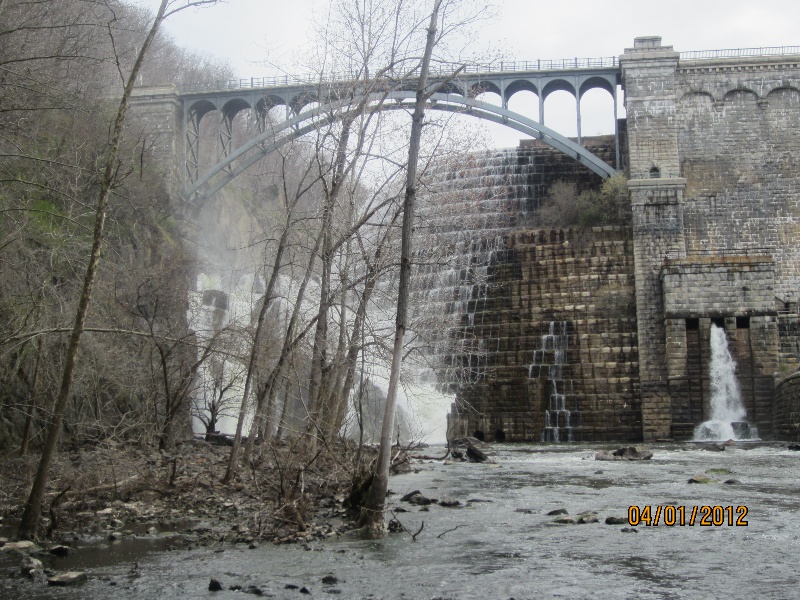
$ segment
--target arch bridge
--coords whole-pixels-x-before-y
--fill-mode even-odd
[[[444,71],[430,74],[429,86],[437,91],[429,100],[428,109],[463,114],[501,124],[540,140],[580,162],[601,177],[609,177],[619,165],[619,138],[617,129],[617,91],[621,76],[618,57],[591,59],[568,59],[555,61],[503,62],[492,65],[465,65],[456,78]],[[331,115],[346,113],[358,84],[345,79],[283,78],[242,79],[184,86],[178,94],[182,109],[181,135],[183,142],[182,197],[192,201],[208,198],[262,157],[297,138],[331,121]],[[616,166],[609,165],[582,147],[580,100],[591,89],[607,90],[613,100],[616,144]],[[576,100],[577,140],[568,138],[544,125],[544,102],[549,95],[558,91],[568,91]],[[416,79],[396,81],[387,76],[381,90],[368,94],[366,110],[385,110],[408,109],[415,99]],[[214,112],[218,115],[214,124],[216,128],[217,159],[212,167],[202,171],[200,163],[201,121]],[[533,120],[509,109],[509,99],[522,90],[534,93],[539,100],[539,120]],[[255,136],[236,148],[233,142],[233,122],[244,110],[257,125]],[[266,125],[268,111],[283,105],[287,113],[283,122]],[[496,93],[502,101],[499,106],[475,99],[484,92]]]

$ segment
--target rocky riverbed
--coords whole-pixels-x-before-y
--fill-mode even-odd
[[[557,446],[495,445],[485,452],[495,461],[479,464],[423,459],[414,462],[412,472],[392,477],[390,503],[393,533],[379,540],[365,540],[347,529],[336,498],[316,508],[310,521],[326,529],[296,537],[297,544],[274,544],[275,539],[249,540],[238,530],[205,538],[194,523],[89,543],[76,542],[65,556],[37,555],[54,572],[85,571],[87,581],[60,588],[20,575],[21,551],[3,552],[0,561],[0,595],[36,598],[147,598],[184,597],[235,598],[245,594],[279,598],[321,597],[366,598],[715,598],[792,598],[800,581],[793,559],[800,535],[796,514],[799,507],[800,453],[779,444],[738,444],[713,452],[693,444],[653,446],[651,460],[595,461],[599,447],[572,444]],[[707,506],[709,525],[699,523]],[[632,514],[640,521],[633,527],[627,520]],[[659,525],[651,524],[658,510]]]

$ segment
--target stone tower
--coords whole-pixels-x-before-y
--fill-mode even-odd
[[[622,81],[626,101],[630,173],[629,188],[632,200],[638,337],[643,430],[644,441],[671,437],[671,410],[666,359],[666,335],[660,273],[665,256],[683,258],[686,252],[683,222],[683,196],[686,180],[680,176],[678,125],[676,114],[676,71],[680,54],[670,46],[662,46],[660,37],[641,37],[635,39],[633,48],[628,48],[620,58]]]

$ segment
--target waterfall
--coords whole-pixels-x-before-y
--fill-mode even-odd
[[[710,335],[711,357],[709,369],[711,392],[710,408],[711,412],[710,419],[697,426],[693,435],[696,441],[757,439],[757,430],[746,422],[746,411],[743,405],[739,385],[736,374],[736,364],[729,350],[727,337],[724,329],[712,323]]]
[[[533,353],[533,360],[529,368],[529,377],[533,378],[537,377],[545,379],[549,390],[547,405],[544,414],[544,425],[541,436],[542,442],[575,441],[576,433],[581,426],[581,415],[578,410],[577,399],[573,393],[572,380],[563,380],[563,366],[567,364],[568,336],[568,325],[566,321],[550,321],[547,333],[541,336],[540,348]]]
[[[446,163],[437,167],[427,193],[421,198],[417,229],[420,233],[417,254],[418,260],[412,279],[413,291],[411,302],[413,327],[422,338],[428,366],[433,368],[439,393],[453,396],[464,385],[492,377],[500,342],[499,332],[487,314],[492,269],[506,257],[504,234],[528,209],[530,195],[527,165],[520,165],[517,149],[495,151],[460,158],[458,164]]]

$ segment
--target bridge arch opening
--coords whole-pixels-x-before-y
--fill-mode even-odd
[[[470,97],[479,98],[487,94],[490,95],[495,95],[499,98],[502,94],[502,92],[498,86],[492,82],[488,81],[481,81],[474,84],[470,87],[469,93]],[[503,105],[501,103],[497,105]]]
[[[538,93],[533,90],[524,89],[516,92],[508,99],[508,108],[514,112],[521,114],[537,122],[541,122],[540,115],[540,101]]]
[[[521,92],[530,92],[539,97],[540,91],[533,82],[525,80],[519,80],[511,83],[505,88],[506,100],[509,104],[513,96]]]
[[[577,137],[578,131],[578,114],[576,100],[574,93],[565,89],[553,89],[545,94],[543,105],[544,109],[544,124],[548,127],[555,130],[568,137],[573,138]]]
[[[580,99],[581,133],[582,137],[601,135],[610,135],[615,134],[616,130],[614,103],[614,98],[611,91],[599,87],[589,89],[582,94]]]
[[[256,114],[258,121],[258,129],[260,132],[273,131],[290,117],[289,108],[286,104],[275,104],[264,102],[257,105]]]

